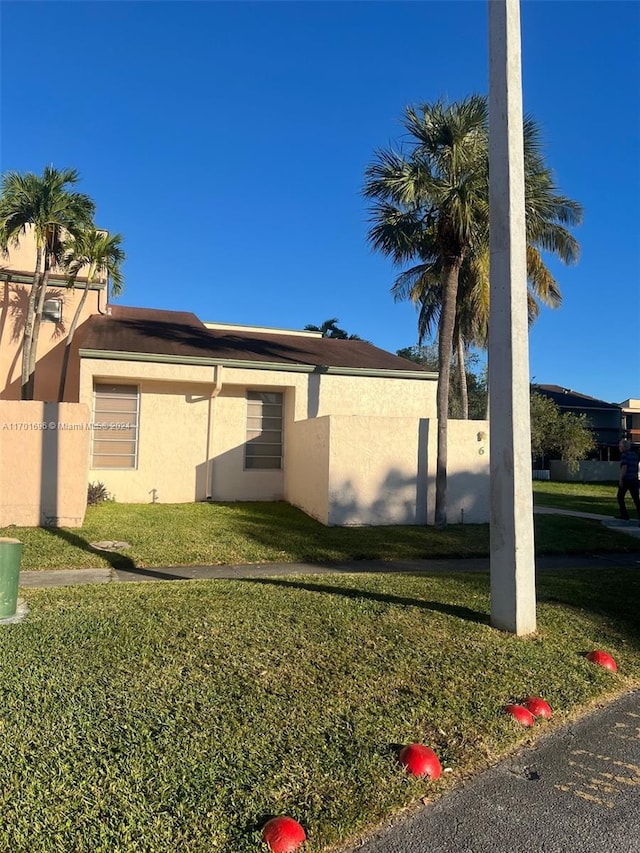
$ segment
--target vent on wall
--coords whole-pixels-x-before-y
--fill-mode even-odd
[[[57,298],[44,300],[42,319],[48,322],[59,323],[62,319],[62,300]]]

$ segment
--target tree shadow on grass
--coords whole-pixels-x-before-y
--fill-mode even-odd
[[[606,617],[612,621],[636,646],[640,645],[640,571],[635,567],[606,568],[600,567],[595,569],[589,568],[564,570],[560,572],[544,572],[537,576],[537,592],[539,601],[583,610]]]
[[[162,571],[136,566],[135,562],[127,555],[117,552],[105,551],[94,548],[84,539],[65,528],[51,527],[44,527],[43,530],[47,533],[65,541],[72,546],[95,556],[101,557],[108,562],[113,570],[127,572],[138,576],[142,579],[173,580],[188,580],[183,575],[171,574],[166,571]]]
[[[409,598],[354,588],[348,588],[298,580],[289,580],[270,578],[242,578],[242,582],[276,586],[332,595],[355,600],[363,599],[406,607],[415,607],[441,613],[467,621],[483,624],[489,624],[490,618],[488,614],[459,605]]]
[[[63,540],[72,546],[95,556],[100,557],[107,561],[113,569],[128,570],[132,570],[136,568],[135,564],[132,559],[124,554],[116,552],[103,551],[93,548],[86,540],[67,529],[58,527],[49,526],[41,528],[48,534]]]

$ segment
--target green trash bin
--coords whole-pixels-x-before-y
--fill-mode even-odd
[[[0,537],[0,619],[10,618],[16,615],[22,545],[19,540],[12,538],[6,538]]]

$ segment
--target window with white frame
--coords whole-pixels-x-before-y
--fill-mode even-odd
[[[137,468],[139,414],[139,388],[134,385],[95,383],[94,390],[92,445],[92,468],[127,469]]]
[[[283,393],[271,392],[248,391],[247,396],[247,428],[245,450],[245,469],[281,469],[283,452]]]

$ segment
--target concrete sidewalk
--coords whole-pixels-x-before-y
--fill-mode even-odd
[[[403,573],[408,572],[489,572],[489,558],[466,558],[461,559],[406,560],[386,561],[379,560],[332,563],[274,563],[215,566],[177,566],[119,569],[108,568],[96,569],[67,569],[36,571],[21,571],[20,586],[25,588],[66,586],[81,584],[170,580],[231,579],[298,574],[319,574],[373,572]],[[572,568],[590,566],[625,565],[640,566],[640,552],[628,554],[614,553],[608,554],[540,557],[536,559],[536,570]],[[624,521],[607,516],[536,506],[535,514],[553,514],[599,520],[605,526],[640,538],[640,528],[637,521]]]
[[[20,575],[20,586],[24,588],[59,587],[74,585],[104,583],[222,579],[238,579],[248,577],[349,573],[416,573],[433,574],[453,572],[489,572],[489,558],[467,558],[463,559],[446,559],[393,561],[369,560],[335,563],[275,563],[217,566],[187,566],[135,568],[129,569],[94,569],[22,571]],[[536,559],[536,571],[592,567],[630,566],[640,568],[640,552],[632,553],[605,553],[593,555],[581,555],[540,557]]]
[[[534,514],[559,515],[600,521],[602,525],[617,532],[621,532],[629,534],[636,537],[640,537],[640,522],[637,518],[624,519],[597,514],[547,507],[534,507]]]

